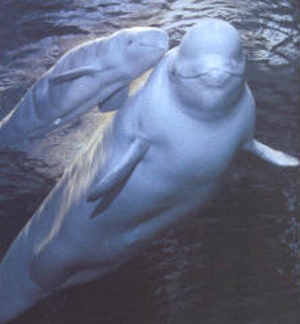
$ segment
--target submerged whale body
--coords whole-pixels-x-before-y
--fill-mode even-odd
[[[88,149],[79,156],[15,240],[3,260],[0,269],[0,281],[3,288],[0,292],[0,299],[6,302],[0,306],[0,318],[2,323],[35,304],[45,295],[59,289],[98,278],[117,268],[167,230],[207,203],[220,185],[236,155],[241,149],[245,149],[273,163],[291,166],[299,164],[296,159],[268,147],[254,140],[255,116],[255,104],[244,77],[245,61],[238,32],[227,22],[207,18],[195,26],[185,35],[180,45],[166,54],[156,67],[144,87],[128,99],[118,111],[112,123],[102,138],[95,137]],[[5,283],[14,281],[18,289],[13,290]]]

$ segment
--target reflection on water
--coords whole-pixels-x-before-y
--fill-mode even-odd
[[[297,296],[299,296],[299,246],[295,235],[299,229],[298,196],[299,180],[295,171],[278,169],[253,159],[241,157],[220,197],[208,208],[167,234],[120,270],[101,281],[58,294],[22,316],[15,323],[146,323],[206,324],[219,323],[255,324],[296,323]],[[43,74],[67,49],[85,40],[110,33],[122,27],[148,25],[163,27],[171,36],[171,46],[177,45],[185,31],[202,17],[220,17],[232,22],[241,32],[248,61],[247,76],[258,105],[257,137],[273,146],[296,155],[296,148],[300,146],[298,127],[299,123],[299,2],[290,0],[272,1],[205,0],[137,1],[66,0],[36,1],[1,0],[0,8],[0,87],[1,117],[8,113],[33,82]],[[2,152],[0,185],[1,219],[0,237],[2,254],[10,242],[52,187],[60,171],[54,168],[52,177],[46,176],[47,166],[17,153]],[[61,151],[68,151],[73,141],[78,146],[84,145],[86,138],[80,138],[79,128],[89,128],[89,123],[83,121],[47,140],[55,145],[65,138]]]

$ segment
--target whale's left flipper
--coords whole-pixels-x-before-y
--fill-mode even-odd
[[[75,68],[63,73],[60,73],[49,78],[49,84],[53,86],[72,81],[78,78],[86,76],[91,76],[102,72],[102,70],[87,66],[83,66],[85,67]]]
[[[254,139],[253,139],[244,145],[243,149],[257,156],[266,161],[278,166],[285,167],[295,167],[299,166],[300,161],[296,158],[283,152],[274,149]]]
[[[101,197],[112,193],[112,191],[118,187],[121,183],[127,179],[138,164],[143,158],[148,150],[150,145],[148,141],[144,138],[140,137],[136,137],[132,144],[129,146],[128,150],[125,154],[122,159],[116,167],[110,172],[104,176],[96,186],[89,194],[87,200],[89,202],[95,201]]]

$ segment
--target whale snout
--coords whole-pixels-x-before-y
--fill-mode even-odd
[[[139,51],[148,50],[158,50],[164,53],[168,48],[169,42],[169,38],[168,34],[164,31],[158,28],[152,27],[135,27],[131,28],[125,29],[116,33],[119,37],[119,39],[122,43],[122,47],[129,52],[132,51],[133,53],[140,54]]]
[[[144,48],[148,48],[154,50],[158,50],[162,52],[165,52],[168,48],[169,42],[169,38],[167,33],[157,28],[148,28],[147,30],[143,31],[141,35],[140,34],[137,40],[137,41],[140,47]]]
[[[244,73],[244,60],[239,61],[227,56],[211,54],[206,55],[202,55],[193,59],[188,60],[185,58],[177,58],[173,65],[173,75],[183,79],[190,79],[197,78],[206,81],[211,85],[219,86],[225,84],[228,79],[232,77],[243,77]]]
[[[214,68],[199,76],[203,82],[205,82],[206,85],[212,87],[223,87],[229,80],[233,75],[233,74],[225,70],[220,69],[218,68]]]
[[[120,57],[123,61],[123,67],[127,74],[132,79],[140,75],[157,64],[168,49],[169,38],[167,33],[159,28],[151,27],[137,27],[121,31],[119,36],[125,36],[121,38],[122,44],[118,47]],[[122,47],[122,51],[119,50]]]

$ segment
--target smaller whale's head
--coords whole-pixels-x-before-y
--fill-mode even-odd
[[[122,73],[127,71],[126,75],[131,79],[138,77],[140,75],[157,64],[167,50],[169,41],[168,34],[159,28],[149,27],[136,27],[134,28],[123,29],[113,35],[113,36],[109,42],[109,52],[112,57],[114,62],[117,62],[119,67],[122,67]]]
[[[210,110],[220,107],[219,101],[223,101],[226,106],[226,99],[233,99],[239,92],[243,85],[245,66],[245,59],[243,54],[241,41],[237,30],[230,24],[224,21],[216,19],[204,19],[200,23],[194,26],[184,37],[179,47],[175,49],[170,67],[170,73],[179,86],[177,91],[180,96],[187,96],[184,100],[199,106],[199,105],[204,109]]]

